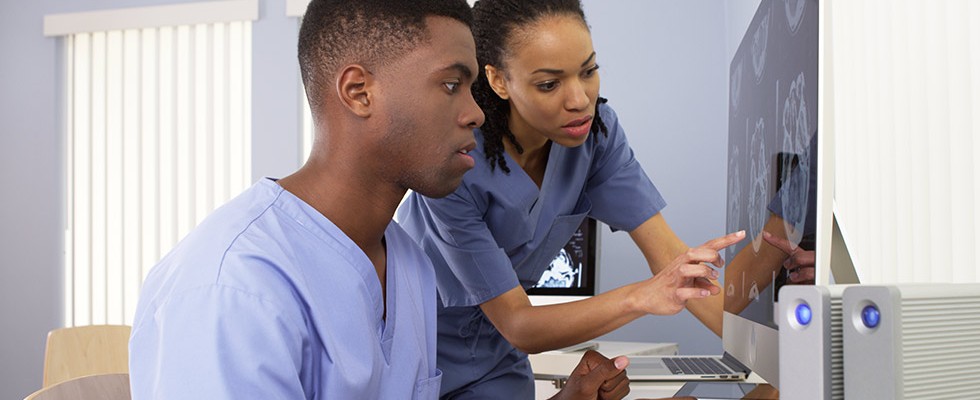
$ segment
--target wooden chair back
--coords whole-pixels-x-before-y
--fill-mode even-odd
[[[46,345],[42,387],[48,387],[74,378],[91,375],[128,373],[128,344],[131,327],[126,325],[91,325],[56,329],[49,332]]]

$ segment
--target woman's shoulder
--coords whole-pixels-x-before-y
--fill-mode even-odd
[[[474,167],[464,175],[464,182],[481,181],[490,177],[493,172],[488,161],[486,156],[485,139],[483,132],[480,128],[475,128],[473,132],[476,143],[476,147],[468,153],[474,160]]]
[[[461,184],[457,189],[455,195],[460,196],[469,197],[478,196],[496,184],[499,179],[498,175],[502,173],[499,168],[491,168],[486,156],[483,132],[477,127],[473,132],[476,143],[476,147],[467,154],[474,159],[474,167],[464,174]]]
[[[596,132],[597,138],[595,145],[599,148],[604,148],[608,146],[615,146],[615,144],[622,140],[625,133],[621,124],[617,113],[614,109],[612,105],[603,98],[597,106],[597,112],[599,120],[604,128],[605,132]]]
[[[614,125],[618,120],[618,116],[614,109],[609,103],[607,99],[601,98],[597,107],[597,111],[599,116],[602,120],[608,127],[610,124]]]

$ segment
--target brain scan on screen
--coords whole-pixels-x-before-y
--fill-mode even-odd
[[[795,34],[798,30],[803,19],[806,5],[806,0],[785,0],[784,7],[786,18],[787,16],[788,27],[791,34]]]
[[[757,371],[772,374],[776,356],[772,349],[778,348],[778,292],[783,285],[805,283],[791,276],[782,254],[767,251],[762,230],[787,239],[792,247],[810,251],[816,248],[817,234],[816,204],[821,197],[814,191],[818,181],[816,168],[818,116],[818,95],[819,12],[818,2],[813,0],[768,0],[760,2],[729,64],[728,144],[726,221],[729,232],[744,230],[748,238],[726,250],[725,289],[726,335],[732,325],[739,339],[726,344],[746,351],[733,355]],[[766,332],[766,339],[756,344],[757,332]]]
[[[573,265],[572,258],[563,247],[558,255],[544,272],[536,286],[543,288],[569,288],[576,284],[578,276],[581,270],[581,263],[577,267]]]
[[[750,185],[748,189],[749,201],[748,207],[749,229],[747,233],[752,239],[753,250],[757,253],[762,243],[762,237],[761,233],[769,214],[768,205],[770,200],[769,189],[769,177],[770,165],[765,140],[765,121],[760,116],[751,135],[750,149]]]
[[[751,50],[753,67],[756,79],[757,82],[761,81],[765,70],[767,45],[768,45],[768,34],[770,22],[770,13],[767,12],[760,25],[753,34]]]
[[[807,105],[804,97],[805,81],[802,71],[792,83],[783,105],[781,123],[781,127],[783,131],[783,151],[798,156],[797,162],[793,163],[793,157],[784,157],[781,175],[782,188],[779,192],[787,238],[794,244],[798,244],[803,234],[803,227],[807,213],[808,190],[809,186],[808,181],[810,165],[810,153],[808,148],[810,128],[808,118]]]
[[[729,189],[728,198],[727,226],[729,231],[738,230],[741,225],[741,211],[743,206],[740,201],[742,197],[742,187],[741,166],[739,165],[740,155],[740,150],[736,144],[730,152],[734,155],[729,158],[729,182],[728,187]],[[736,252],[736,247],[732,247],[726,248],[726,252]]]
[[[730,103],[734,112],[738,111],[739,100],[741,93],[743,70],[743,64],[741,60],[739,60],[730,77]]]

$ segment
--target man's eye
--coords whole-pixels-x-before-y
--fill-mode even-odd
[[[455,93],[460,84],[458,83],[460,82],[445,82],[444,84],[447,89],[452,93]]]

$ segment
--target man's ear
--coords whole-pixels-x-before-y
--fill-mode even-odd
[[[506,89],[504,72],[492,65],[488,64],[484,67],[489,84],[494,92],[503,100],[509,100],[509,95],[507,89]]]
[[[356,115],[362,117],[370,117],[373,98],[371,90],[373,83],[373,75],[368,72],[363,66],[356,64],[346,65],[340,72],[337,82],[337,89],[341,102]]]

